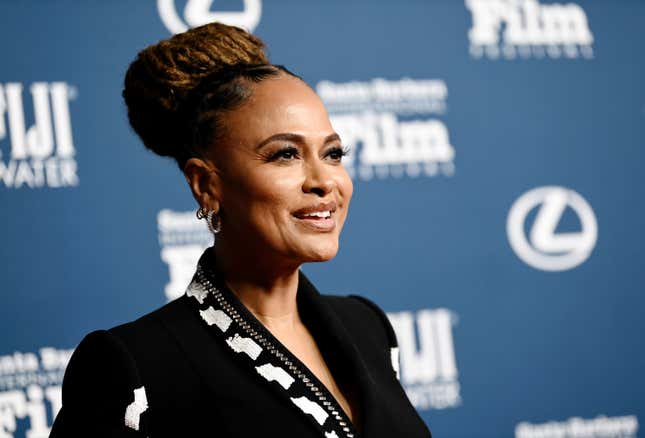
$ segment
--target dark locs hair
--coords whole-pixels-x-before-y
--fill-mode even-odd
[[[187,31],[143,49],[129,67],[125,77],[123,95],[128,111],[128,117],[131,125],[146,147],[159,155],[173,157],[182,172],[187,160],[192,157],[200,157],[205,149],[214,144],[225,130],[220,115],[241,105],[252,93],[252,84],[283,73],[298,77],[282,66],[270,64],[264,50],[264,43],[258,38],[239,28],[218,23],[211,23]]]

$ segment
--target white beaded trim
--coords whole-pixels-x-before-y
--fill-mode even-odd
[[[125,425],[128,427],[138,431],[140,422],[140,416],[143,412],[147,410],[148,404],[145,389],[142,385],[141,387],[134,390],[134,401],[127,406],[125,414]]]
[[[254,360],[258,359],[257,358],[263,350],[252,338],[242,337],[236,332],[233,337],[229,337],[226,342],[234,351],[238,353],[242,352],[246,354]]]
[[[224,312],[218,309],[216,311],[212,306],[204,310],[200,310],[200,314],[202,318],[209,325],[215,324],[222,332],[226,332],[232,321],[230,317]]]
[[[217,310],[210,306],[204,310],[199,310],[201,318],[209,325],[217,325],[222,332],[226,332],[232,322],[235,322],[252,337],[242,337],[237,333],[226,339],[226,343],[236,352],[242,352],[249,356],[252,360],[256,360],[264,350],[279,359],[285,368],[274,366],[268,362],[254,369],[268,381],[275,381],[285,389],[289,389],[295,380],[286,370],[291,371],[317,398],[319,403],[315,402],[304,396],[296,397],[289,397],[303,412],[310,415],[322,426],[331,414],[341,427],[347,438],[355,438],[347,424],[343,419],[339,407],[335,407],[333,400],[328,400],[322,389],[317,387],[289,358],[259,332],[252,327],[224,297],[221,293],[204,274],[203,269],[199,266],[194,280],[186,291],[187,295],[193,297],[202,305],[209,293],[224,310]],[[326,438],[339,438],[333,429],[331,432],[324,432]]]
[[[390,353],[392,366],[396,374],[397,379],[400,380],[400,371],[399,352],[399,348],[397,347],[393,347],[390,349]]]
[[[279,383],[284,389],[288,389],[295,380],[292,376],[290,376],[284,369],[275,366],[269,363],[259,366],[255,367],[258,373],[263,376],[266,380],[271,381],[275,381]]]
[[[302,396],[297,398],[290,397],[291,401],[295,404],[305,413],[312,415],[320,425],[323,425],[329,414],[317,403],[308,399],[306,396]]]
[[[193,297],[201,304],[203,304],[205,298],[209,293],[208,289],[204,288],[203,285],[196,281],[192,281],[189,285],[186,291],[186,295]]]

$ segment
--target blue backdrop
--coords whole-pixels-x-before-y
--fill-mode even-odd
[[[187,27],[218,19],[250,28],[268,43],[271,59],[300,74],[325,100],[335,127],[352,151],[346,163],[356,189],[336,259],[302,268],[323,293],[366,295],[388,312],[401,347],[401,383],[436,437],[636,437],[645,412],[644,277],[643,225],[645,122],[645,3],[637,0],[581,0],[558,4],[550,0],[264,1],[205,1],[195,0],[47,2],[33,0],[0,4],[0,142],[1,258],[0,437],[45,436],[60,405],[60,382],[69,355],[85,333],[137,318],[182,293],[202,248],[210,243],[208,231],[194,218],[195,203],[175,164],[149,154],[130,130],[120,94],[124,72],[138,50]]]

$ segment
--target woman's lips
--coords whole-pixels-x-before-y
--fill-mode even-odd
[[[331,231],[336,227],[336,223],[333,211],[330,216],[326,218],[317,217],[313,216],[301,217],[294,216],[294,217],[298,223],[312,230],[319,231]]]

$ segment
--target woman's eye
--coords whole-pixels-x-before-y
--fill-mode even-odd
[[[349,147],[345,147],[343,148],[339,147],[335,147],[331,149],[330,149],[328,153],[328,157],[329,156],[334,160],[341,161],[342,157],[347,155],[349,153],[350,149]]]
[[[288,161],[298,156],[298,150],[294,147],[285,147],[279,150],[271,156],[271,160],[279,160]]]

